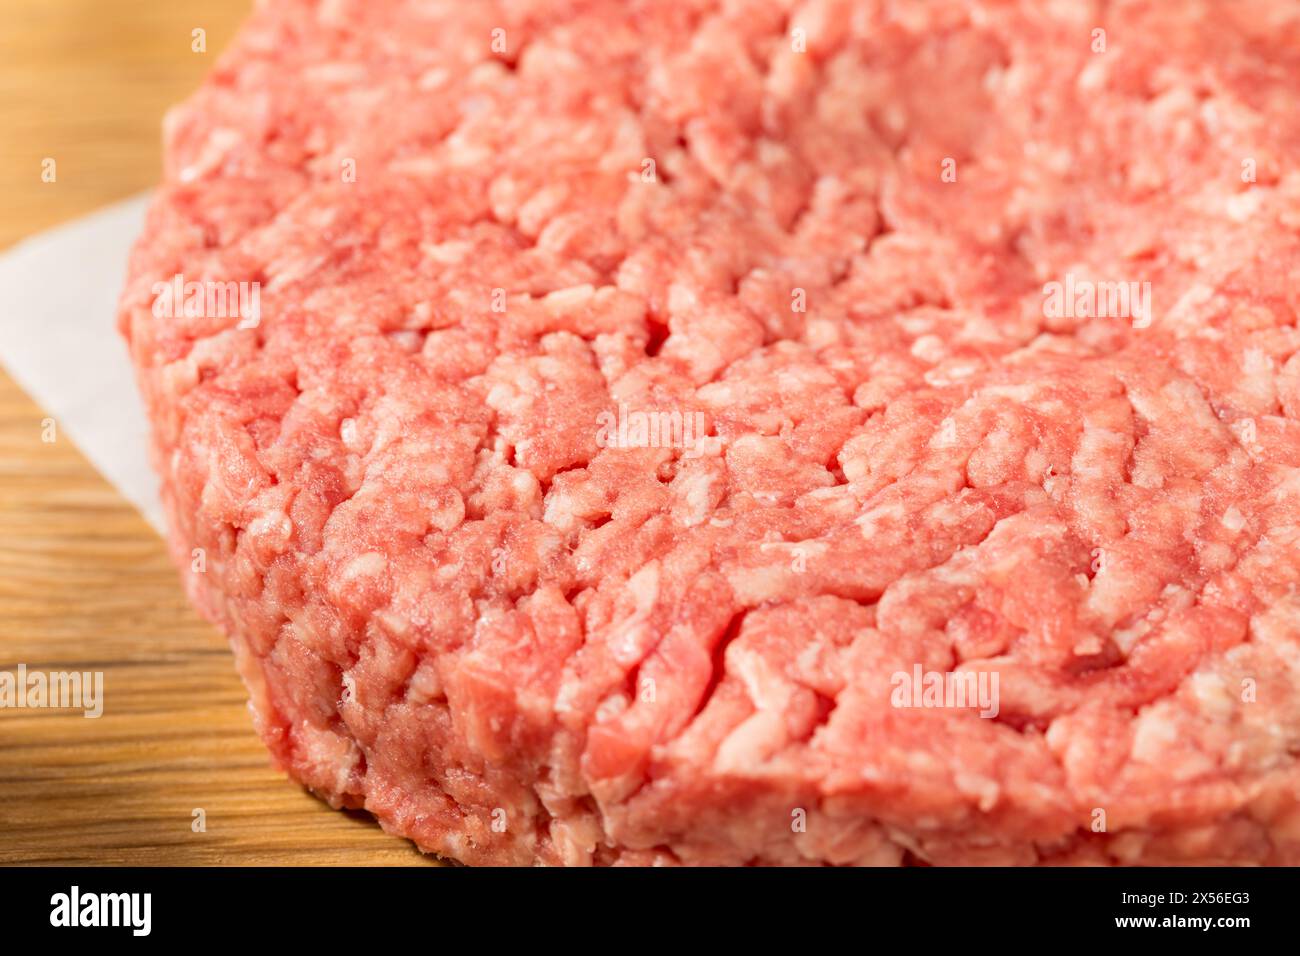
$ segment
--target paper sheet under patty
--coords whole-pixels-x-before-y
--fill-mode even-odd
[[[116,330],[115,310],[131,245],[141,230],[149,197],[147,193],[118,203],[87,217],[27,239],[0,257],[0,363],[56,423],[58,440],[72,440],[85,455],[160,532],[165,528],[156,478],[148,463],[147,426],[125,344]],[[33,422],[33,441],[40,441],[40,422]]]

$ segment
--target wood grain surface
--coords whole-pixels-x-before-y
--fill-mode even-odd
[[[190,609],[160,539],[64,437],[42,441],[43,412],[0,372],[0,670],[103,671],[104,713],[90,720],[79,711],[0,709],[0,864],[419,864],[429,862],[406,841],[387,836],[366,814],[335,812],[272,769],[254,731],[226,641]],[[242,0],[134,0],[106,5],[98,0],[0,0],[0,246],[148,187],[159,176],[159,125],[164,109],[193,90],[250,5]],[[191,52],[192,30],[206,29],[207,54]],[[57,181],[41,182],[43,158],[56,159]],[[204,829],[195,830],[195,810],[202,810]]]

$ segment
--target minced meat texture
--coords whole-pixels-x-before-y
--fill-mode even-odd
[[[166,173],[132,262],[120,313],[149,411],[174,553],[195,604],[230,635],[262,735],[281,766],[334,804],[364,808],[426,850],[473,863],[1300,863],[1300,170],[1300,9],[1293,2],[889,2],[885,0],[283,1],[261,5],[204,86],[166,120]],[[261,321],[154,309],[156,282],[259,283]],[[996,715],[967,706],[896,706],[897,674],[997,678]],[[1081,299],[1050,307],[1050,286],[1133,282],[1130,314],[1100,316]]]

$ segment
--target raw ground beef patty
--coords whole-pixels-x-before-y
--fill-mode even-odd
[[[362,807],[424,849],[472,863],[1300,863],[1300,339],[1296,274],[1300,253],[1300,24],[1295,3],[920,3],[820,0],[281,2],[262,5],[204,86],[166,121],[166,176],[133,259],[120,313],[150,414],[174,554],[194,602],[230,636],[261,733],[280,766],[335,805]],[[187,284],[258,283],[260,312],[162,300],[177,275]]]

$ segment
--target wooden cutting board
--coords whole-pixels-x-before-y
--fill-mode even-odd
[[[335,812],[274,770],[253,728],[225,640],[190,609],[159,537],[61,434],[52,444],[42,440],[44,413],[0,371],[0,670],[103,671],[105,712],[96,720],[75,711],[0,709],[0,864],[386,864],[429,863],[409,842],[388,836],[365,814]],[[164,108],[185,96],[200,81],[250,5],[242,0],[141,0],[105,6],[100,0],[0,0],[0,246],[153,185],[159,175],[159,125]],[[42,160],[56,159],[56,182],[41,182]],[[194,29],[206,30],[206,54],[191,51]]]

